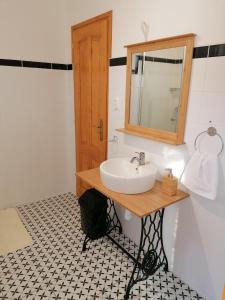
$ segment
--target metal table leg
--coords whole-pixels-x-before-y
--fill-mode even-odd
[[[107,221],[108,227],[107,234],[109,234],[112,230],[117,229],[121,235],[122,231],[122,226],[117,214],[114,203],[111,199],[107,199],[108,203],[107,216]]]
[[[141,281],[146,280],[149,276],[154,274],[160,267],[164,267],[164,271],[168,271],[168,261],[165,252],[163,244],[163,238],[162,234],[163,224],[164,208],[155,212],[151,215],[141,218],[141,234],[138,253],[132,274],[127,287],[124,299],[129,299],[129,295],[132,288],[135,284]]]

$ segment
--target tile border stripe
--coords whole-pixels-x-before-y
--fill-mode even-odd
[[[127,57],[118,57],[116,58],[111,58],[109,61],[109,65],[112,66],[117,66],[126,65],[127,63]]]
[[[59,70],[72,70],[72,64],[65,64],[55,63],[43,62],[31,61],[23,60],[5,59],[0,59],[0,66],[10,66],[15,67],[34,68],[48,69]]]
[[[22,67],[27,68],[39,68],[43,69],[62,70],[72,70],[73,68],[72,64],[51,63],[47,62],[43,62],[31,61],[24,60],[4,59],[0,59],[0,66]],[[217,45],[213,45],[205,46],[195,47],[193,53],[193,59],[212,57],[225,56],[225,44],[215,44]],[[127,61],[127,57],[123,56],[125,57],[118,57],[109,59],[109,65],[110,67],[115,66],[121,66],[126,65]]]
[[[215,45],[195,47],[193,53],[193,59],[212,57],[225,56],[225,44],[218,44],[216,45]],[[111,66],[117,66],[126,65],[126,57],[118,57],[116,58],[111,58],[109,64]]]
[[[22,67],[22,61],[18,60],[8,59],[0,59],[0,65],[3,66],[11,66],[18,67]]]
[[[212,57],[221,56],[225,56],[225,44],[220,44],[218,45],[211,45],[209,48],[209,55],[207,56]]]

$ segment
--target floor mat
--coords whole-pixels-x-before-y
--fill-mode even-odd
[[[0,255],[5,255],[7,254],[31,245],[32,243],[32,239],[21,221],[16,209],[12,208],[7,208],[9,209],[4,209],[0,210]]]

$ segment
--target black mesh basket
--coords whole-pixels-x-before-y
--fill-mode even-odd
[[[98,191],[92,188],[84,192],[79,199],[80,210],[81,218],[81,227],[84,233],[91,239],[97,239],[105,235],[108,227],[107,222],[107,197],[106,197]]]

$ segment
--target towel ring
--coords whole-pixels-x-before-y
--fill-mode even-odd
[[[214,135],[218,136],[221,142],[221,150],[217,153],[218,157],[223,151],[224,147],[224,143],[222,138],[220,134],[218,134],[217,129],[214,127],[209,127],[208,129],[198,134],[196,138],[195,139],[194,146],[197,151],[197,141],[200,136],[206,133],[210,136],[216,136]]]

